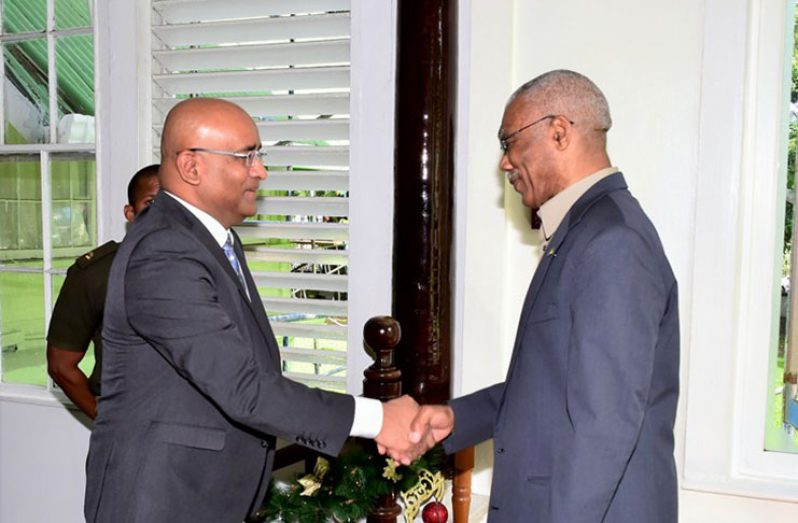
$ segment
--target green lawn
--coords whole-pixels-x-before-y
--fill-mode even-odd
[[[20,383],[46,386],[44,298],[44,279],[41,273],[18,273],[0,272],[0,338],[3,347],[2,360],[2,381],[6,383]],[[64,275],[54,275],[53,280],[53,296],[57,296],[64,279]],[[65,269],[73,262],[73,258],[53,260],[55,269]],[[19,267],[32,268],[41,267],[41,262],[27,262],[14,264]],[[80,365],[89,371],[93,365],[93,355],[89,354],[87,360]]]

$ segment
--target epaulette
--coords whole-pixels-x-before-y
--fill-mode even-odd
[[[118,245],[115,241],[110,241],[84,254],[76,259],[75,264],[82,269],[84,269],[99,260],[117,251]]]

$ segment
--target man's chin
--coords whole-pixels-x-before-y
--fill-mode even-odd
[[[515,189],[521,197],[522,204],[526,207],[531,208],[537,208],[539,207],[533,194],[526,190],[522,187]]]

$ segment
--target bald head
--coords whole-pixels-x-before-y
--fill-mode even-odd
[[[162,157],[169,158],[176,156],[180,151],[193,147],[201,140],[207,136],[224,133],[230,118],[243,119],[251,123],[251,118],[241,107],[225,100],[213,98],[189,98],[178,103],[170,111],[165,120],[161,140]]]
[[[190,98],[175,105],[165,119],[161,142],[161,184],[164,189],[212,215],[226,227],[230,227],[256,212],[256,194],[260,181],[266,177],[266,172],[260,161],[247,161],[246,154],[260,149],[261,143],[258,130],[249,114],[236,104],[224,100],[211,98]]]

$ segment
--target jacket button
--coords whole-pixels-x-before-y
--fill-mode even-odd
[[[498,450],[497,448],[497,453],[499,454],[503,454],[505,452],[504,448],[499,448]]]
[[[260,445],[261,443],[261,447],[266,448],[268,447],[268,442],[265,440],[261,440]]]

